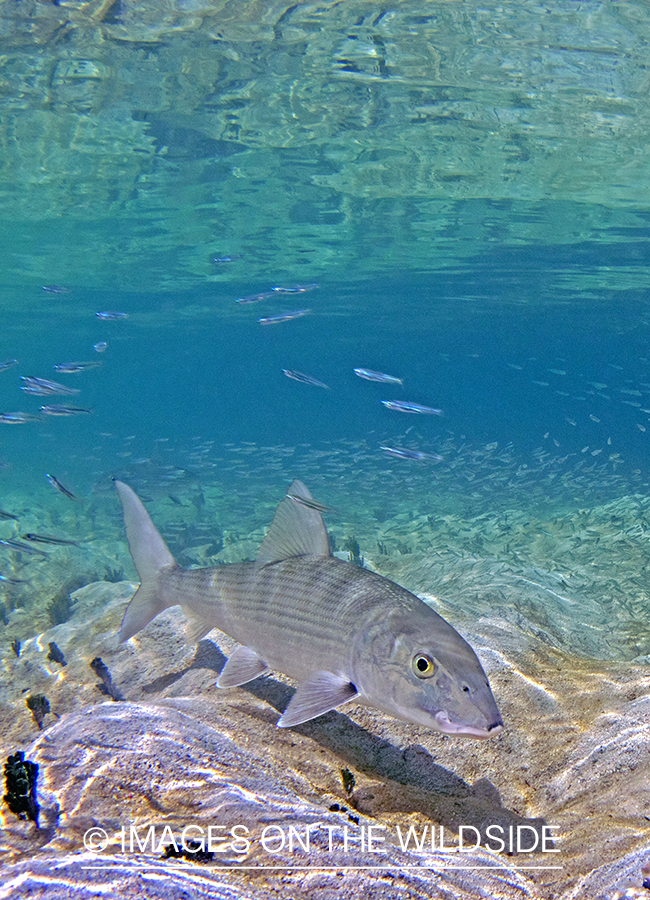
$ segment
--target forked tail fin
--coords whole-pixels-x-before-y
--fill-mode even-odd
[[[155,527],[144,506],[133,490],[122,482],[115,480],[115,485],[122,505],[126,534],[131,554],[141,582],[126,610],[119,633],[119,640],[123,642],[130,638],[167,607],[175,604],[165,600],[160,593],[160,575],[178,565]]]

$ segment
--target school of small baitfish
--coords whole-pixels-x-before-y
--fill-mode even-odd
[[[628,378],[613,386],[578,375],[578,380],[563,391],[562,379],[570,375],[567,369],[546,367],[548,381],[537,377],[528,380],[539,388],[548,388],[560,397],[573,399],[582,403],[591,397],[598,401],[627,406],[634,420],[630,426],[644,433],[650,426],[650,384]],[[612,434],[606,434],[606,424],[602,417],[584,407],[572,414],[563,416],[564,422],[575,428],[594,423],[601,427],[597,436],[580,449],[580,453],[608,461],[613,472],[625,462],[612,445]],[[44,417],[68,417],[92,414],[92,409],[81,405],[66,403],[45,403],[38,408],[38,413],[18,411],[0,412],[0,424],[14,425],[37,422]],[[81,393],[81,388],[40,376],[21,374],[19,387],[24,394],[41,397],[60,395],[71,397]],[[317,282],[276,287],[236,298],[236,303],[244,306],[284,296],[302,295],[319,289]],[[442,456],[430,448],[390,445],[378,441],[377,450],[391,457],[420,462],[442,462]],[[443,410],[418,401],[393,397],[379,399],[388,410],[423,416],[443,416]],[[358,378],[388,386],[404,387],[404,377],[386,372],[357,366],[353,371]],[[302,308],[259,317],[256,321],[262,325],[286,323],[310,314],[312,308]],[[58,375],[79,374],[102,366],[102,360],[57,363],[53,367]],[[302,384],[329,389],[328,383],[311,374],[283,367],[280,371],[287,377]],[[99,321],[106,322],[128,319],[128,312],[101,309],[94,314]],[[52,294],[70,294],[71,288],[57,285],[43,285],[43,290]],[[17,358],[10,358],[0,363],[0,373],[18,367]],[[563,444],[550,430],[542,438],[559,450]],[[527,369],[526,363],[507,361],[503,365],[520,373]],[[100,340],[91,345],[95,353],[102,354],[108,349],[108,341]],[[215,262],[232,261],[236,256],[215,257]],[[608,362],[607,366],[614,374],[623,367]],[[539,366],[534,374],[539,375]]]
[[[264,477],[292,478],[296,470],[320,491],[327,491],[332,476],[345,476],[353,496],[372,496],[375,507],[388,506],[398,491],[403,496],[406,476],[410,493],[430,494],[432,473],[430,464],[435,464],[437,496],[471,490],[479,507],[494,492],[544,497],[579,485],[586,499],[592,491],[608,489],[611,495],[643,486],[644,473],[627,465],[614,443],[618,435],[603,413],[604,402],[614,409],[627,410],[629,429],[640,435],[650,428],[650,383],[633,378],[613,361],[602,366],[612,374],[607,383],[569,372],[569,368],[546,366],[547,377],[540,376],[542,360],[503,361],[504,369],[523,376],[530,370],[529,382],[538,390],[552,392],[564,400],[576,400],[576,411],[563,417],[563,427],[592,435],[580,449],[571,449],[550,430],[541,433],[539,446],[523,461],[514,445],[495,441],[477,447],[445,427],[444,410],[421,400],[390,396],[374,399],[392,413],[406,413],[413,422],[418,417],[423,426],[418,432],[412,424],[386,440],[385,434],[315,446],[293,447],[249,443],[220,444],[198,437],[189,445],[176,445],[164,436],[140,446],[135,435],[122,437],[102,431],[97,436],[110,458],[104,462],[115,473],[115,457],[120,463],[116,474],[143,492],[160,496],[161,489],[177,506],[191,506],[202,486],[246,474],[248,483],[241,494],[256,504],[262,484],[251,473],[251,468],[263,468]],[[25,396],[75,398],[82,393],[83,373],[102,368],[109,341],[97,340],[91,349],[103,359],[59,362],[52,366],[57,380],[34,374],[19,375],[17,387]],[[0,518],[14,531],[2,535],[0,550],[37,561],[47,553],[33,544],[74,547],[84,536],[39,534],[38,529],[20,534],[14,513],[0,510]],[[53,417],[89,416],[93,410],[79,403],[43,403],[36,412],[10,411],[0,413],[0,424],[27,424]],[[386,369],[355,367],[349,376],[407,393],[408,375],[391,372],[390,362]],[[240,307],[318,290],[314,283],[275,288],[237,298]],[[259,325],[284,325],[312,313],[312,308],[302,308],[251,319]],[[329,389],[328,384],[313,374],[283,367],[280,373],[300,385]],[[29,582],[10,565],[0,565],[0,581],[17,587]],[[52,473],[43,473],[49,484],[67,498],[77,500],[78,496]],[[127,312],[107,310],[94,313],[99,322],[117,322],[129,319]],[[5,380],[18,373],[19,359],[9,358],[0,363],[0,374]],[[95,491],[106,490],[106,469],[97,465]],[[43,288],[47,293],[70,294],[70,289],[50,284]],[[185,523],[169,521],[167,535],[186,529]],[[210,530],[208,523],[196,523],[197,532]],[[242,507],[238,511],[243,522],[249,510]],[[58,380],[72,375],[74,385]],[[433,433],[428,423],[439,424]],[[257,525],[251,513],[251,529]]]

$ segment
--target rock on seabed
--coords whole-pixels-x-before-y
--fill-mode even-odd
[[[128,643],[119,645],[115,636],[133,583],[99,583],[76,591],[74,617],[23,645],[20,659],[6,653],[1,673],[3,704],[3,755],[22,749],[39,767],[40,828],[2,809],[0,898],[252,898],[479,898],[604,898],[644,897],[642,869],[650,853],[650,764],[647,752],[650,711],[644,667],[579,660],[517,630],[504,617],[481,617],[462,629],[483,660],[506,724],[503,734],[485,742],[451,739],[353,705],[293,729],[279,730],[274,725],[292,693],[288,680],[275,674],[233,690],[217,690],[214,680],[233,644],[216,631],[193,648],[184,640],[185,618],[178,607],[165,612]],[[491,825],[531,840],[550,827],[546,853],[497,854],[471,845]],[[165,849],[210,836],[215,856],[204,864],[189,858],[164,858]],[[100,655],[126,700],[115,703],[100,692],[89,661]],[[26,690],[46,694],[52,707],[39,732],[24,702]],[[54,639],[69,661],[65,668],[46,659],[47,644]],[[351,794],[343,787],[342,768],[355,775]],[[429,601],[453,621],[453,614],[432,596]],[[468,852],[457,852],[460,830]]]

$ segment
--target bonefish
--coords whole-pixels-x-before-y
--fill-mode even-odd
[[[178,566],[137,495],[123,482],[115,482],[123,510],[128,543],[141,583],[125,611],[119,635],[121,641],[128,640],[164,609],[178,604],[194,619],[190,634],[197,641],[215,627],[241,644],[229,657],[217,681],[220,688],[241,686],[274,669],[298,681],[298,688],[276,725],[284,728],[303,723],[354,700],[406,721],[452,735],[486,738],[502,730],[502,721],[485,674],[474,651],[453,627],[420,599],[387,578],[334,557],[318,505],[302,482],[294,479],[278,508],[255,561],[188,570]]]

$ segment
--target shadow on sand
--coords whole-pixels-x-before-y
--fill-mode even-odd
[[[402,790],[382,792],[380,805],[373,804],[373,812],[418,812],[457,835],[460,825],[471,826],[481,834],[481,845],[499,849],[494,839],[501,836],[510,846],[510,835],[520,835],[522,849],[541,848],[545,820],[525,818],[502,806],[498,790],[488,779],[480,779],[472,785],[438,764],[424,747],[416,745],[402,749],[360,727],[341,712],[333,711],[296,727],[292,730],[311,739],[338,757],[343,767],[349,767],[373,779],[402,786]],[[191,670],[208,668],[219,674],[227,659],[216,645],[204,638],[198,644],[191,664],[182,670],[164,675],[147,685],[144,690],[146,694],[154,694],[166,688]],[[294,693],[294,689],[266,675],[239,688],[267,703],[280,713],[285,709]],[[546,831],[546,849],[553,847]],[[470,839],[474,841],[476,833],[469,831]]]

